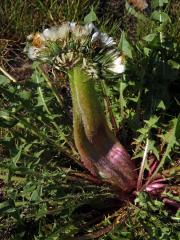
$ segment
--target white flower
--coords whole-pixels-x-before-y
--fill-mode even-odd
[[[95,31],[96,29],[93,23],[89,23],[91,24],[87,24],[86,23],[85,28],[88,32],[90,35],[94,29]]]
[[[103,72],[107,70],[117,74],[121,73],[125,71],[125,67],[123,57],[120,57],[120,53],[116,47],[116,44],[112,37],[110,37],[105,33],[101,33],[92,23],[84,25],[81,25],[75,22],[66,22],[59,26],[54,26],[46,29],[41,33],[37,32],[28,36],[28,40],[29,42],[24,50],[28,53],[28,57],[33,60],[38,59],[44,61],[48,61],[52,63],[56,68],[61,69],[69,69],[79,63],[82,63],[82,67],[88,72],[88,74],[96,78],[99,72],[99,67],[105,68]],[[92,42],[92,45],[88,43]]]
[[[30,48],[29,46],[27,53],[28,57],[32,60],[35,60],[38,56],[38,52],[39,54],[40,49],[32,46]],[[26,53],[26,48],[25,51]]]
[[[60,39],[64,39],[67,38],[68,34],[69,36],[70,27],[69,23],[65,23],[59,27],[58,28],[58,35]]]
[[[83,26],[77,25],[73,28],[71,28],[73,37],[76,39],[82,39],[80,38],[85,37],[89,35],[89,34],[88,30]]]
[[[91,42],[94,42],[98,40],[99,38],[100,33],[97,31],[94,33],[93,34],[91,38]]]
[[[62,25],[58,27],[54,27],[48,28],[43,31],[43,36],[44,36],[46,40],[55,41],[59,39],[63,39],[67,38],[68,35],[70,30],[70,26],[69,23],[66,23],[62,24]]]
[[[123,61],[123,56],[122,56],[115,58],[115,60],[113,62],[111,67],[108,67],[108,71],[109,70],[112,72],[119,74],[124,72],[125,70],[125,65],[123,63],[124,59]]]
[[[111,47],[115,45],[116,45],[116,43],[113,39],[113,38],[108,36],[106,33],[102,33],[98,31],[97,31],[92,35],[91,40],[91,42],[97,42],[95,41],[100,40],[102,44],[102,46],[107,47]]]
[[[44,61],[48,61],[48,57],[43,56],[42,52],[43,51],[41,50],[46,48],[44,47],[39,48],[35,47],[32,46],[28,48],[28,52],[25,48],[25,53],[26,51],[28,56],[31,60],[35,60],[39,58],[40,56],[41,58],[41,60]]]
[[[29,41],[33,40],[34,36],[34,34],[32,32],[31,34],[27,36],[27,40]]]
[[[116,42],[112,39],[114,38],[110,37],[105,33],[101,33],[100,36],[102,42],[104,46],[111,47],[114,45],[116,45]]]
[[[32,34],[27,37],[28,41],[32,41],[32,45],[30,47],[29,44],[24,48],[24,52],[27,52],[28,56],[31,60],[34,60],[38,58],[40,53],[41,53],[41,52],[45,47],[44,42],[45,44],[45,38],[43,34],[38,32],[36,34]],[[41,59],[44,60],[46,59]]]
[[[74,30],[72,29],[76,26],[76,22],[68,22],[70,27],[70,30]]]
[[[87,24],[84,26],[79,25],[75,22],[71,22],[69,23],[71,31],[73,36],[78,39],[82,37],[85,37],[91,34],[91,33],[95,28],[94,24],[90,23],[91,24]]]

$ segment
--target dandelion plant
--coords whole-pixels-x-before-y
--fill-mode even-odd
[[[28,42],[26,48],[27,53],[30,59],[40,61],[47,64],[54,69],[64,73],[69,80],[71,92],[73,109],[73,122],[74,138],[75,144],[85,168],[89,170],[91,174],[102,179],[124,192],[130,192],[135,188],[137,179],[135,167],[126,150],[120,143],[109,127],[99,98],[95,88],[95,82],[100,82],[102,77],[107,78],[124,73],[125,68],[124,59],[117,49],[115,41],[105,33],[100,32],[93,24],[87,24],[83,26],[73,22],[66,22],[60,26],[56,26],[46,29],[41,33],[39,32],[28,36]]]

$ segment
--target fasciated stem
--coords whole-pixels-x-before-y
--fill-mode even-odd
[[[85,167],[95,176],[99,176],[106,181],[127,192],[132,190],[136,185],[137,175],[136,177],[135,167],[129,156],[127,152],[124,148],[118,141],[107,125],[106,119],[99,100],[95,90],[94,83],[93,81],[80,66],[75,66],[69,73],[69,77],[72,96],[73,108],[73,120],[74,136],[75,144],[77,148]]]

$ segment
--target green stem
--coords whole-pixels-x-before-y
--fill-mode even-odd
[[[105,117],[103,112],[102,111],[100,103],[97,95],[94,88],[94,83],[92,79],[90,79],[88,75],[79,67],[75,67],[69,74],[70,81],[72,92],[73,99],[73,103],[75,108],[74,115],[80,115],[81,119],[86,127],[85,128],[85,132],[89,140],[90,140],[101,123],[105,121]]]
[[[75,144],[83,162],[85,166],[92,174],[96,176],[100,176],[112,184],[125,191],[129,191],[136,186],[136,178],[135,168],[126,151],[116,138],[109,128],[103,111],[98,97],[96,93],[93,81],[80,66],[77,66],[68,72],[72,97],[73,107],[73,120],[74,136]]]

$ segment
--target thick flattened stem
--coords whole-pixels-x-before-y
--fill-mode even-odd
[[[97,95],[95,89],[93,80],[86,74],[84,70],[79,67],[75,67],[69,72],[69,76],[72,95],[73,107],[73,116],[74,138],[76,146],[83,162],[86,168],[94,175],[99,176],[108,182],[122,190],[126,192],[129,192],[136,187],[137,176],[136,174],[135,167],[128,154],[124,147],[120,144],[107,125],[103,111]]]
[[[72,100],[73,110],[73,131],[75,144],[79,153],[81,157],[81,159],[85,167],[90,171],[92,175],[96,176],[97,174],[95,167],[91,158],[91,154],[93,151],[90,146],[87,138],[85,132],[82,119],[81,112],[79,108],[79,106],[77,98],[77,93],[75,87],[75,83],[77,76],[77,74],[75,74],[75,69],[73,69],[68,72],[68,73],[70,84]]]
[[[105,121],[103,111],[101,110],[101,106],[94,88],[94,83],[92,79],[88,76],[84,70],[83,70],[78,66],[76,67],[75,67],[73,71],[74,73],[74,93],[76,96],[77,105],[82,119],[83,125],[86,127],[84,128],[86,135],[90,142],[92,140],[91,139],[94,135],[99,127],[100,124]]]

